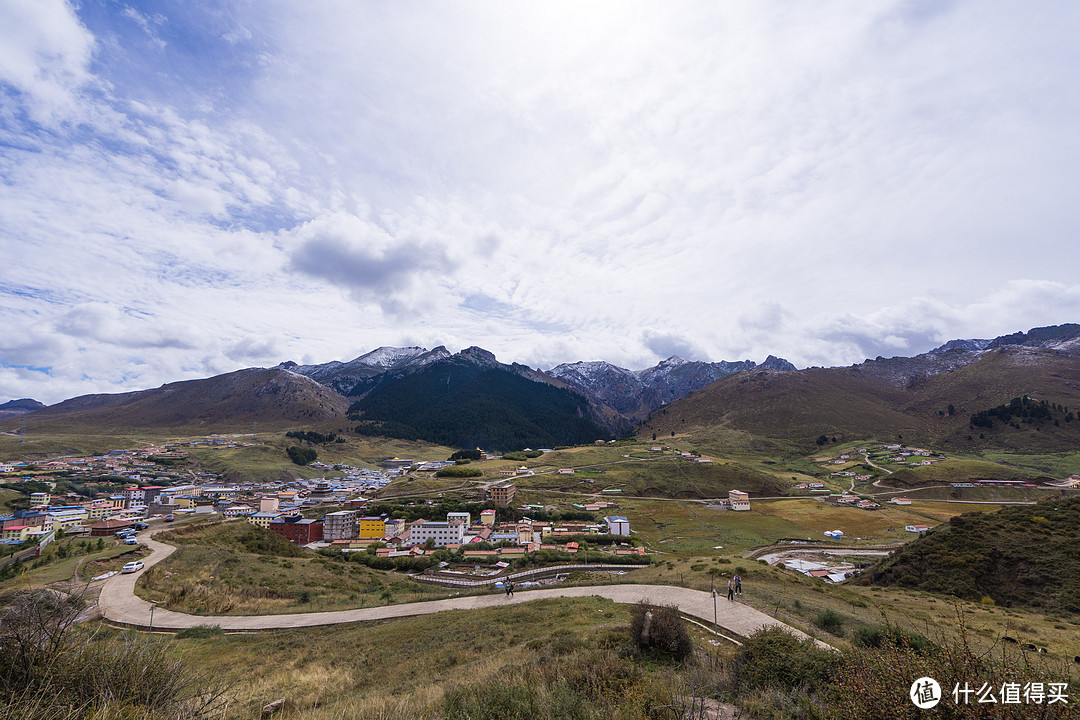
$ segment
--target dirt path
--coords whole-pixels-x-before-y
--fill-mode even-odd
[[[176,630],[202,625],[218,626],[226,630],[246,631],[267,630],[360,622],[435,613],[453,610],[466,610],[522,604],[535,600],[564,597],[602,597],[624,604],[634,604],[643,600],[656,604],[677,606],[682,613],[711,624],[714,618],[714,607],[718,626],[732,635],[747,637],[762,627],[780,626],[803,638],[803,633],[741,602],[728,601],[725,596],[673,586],[649,585],[610,585],[602,586],[552,588],[517,592],[512,598],[499,591],[492,594],[341,611],[254,616],[197,616],[154,607],[153,629]],[[134,585],[144,570],[137,573],[116,575],[104,581],[99,598],[99,608],[104,617],[111,622],[146,629],[150,627],[152,604],[134,595]],[[140,539],[153,552],[143,560],[145,568],[152,567],[173,553],[176,547],[152,539],[157,528],[140,535]]]

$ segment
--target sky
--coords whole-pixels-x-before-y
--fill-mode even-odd
[[[128,391],[255,366],[348,360],[380,346],[484,347],[502,360],[547,369],[559,363],[601,359],[636,370],[672,355],[710,361],[785,357],[800,367],[845,365],[880,356],[914,355],[956,338],[985,338],[1080,319],[1080,132],[1080,3],[982,0],[677,2],[415,2],[219,0],[0,0],[0,401],[28,396],[48,403],[87,393]]]

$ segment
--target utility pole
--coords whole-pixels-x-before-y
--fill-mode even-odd
[[[714,609],[714,632],[718,633],[717,610],[717,594],[714,586],[712,590],[712,594]]]
[[[257,439],[257,421],[255,421],[254,423],[253,421],[253,427],[252,440],[254,443]]]
[[[21,426],[20,433],[18,443],[25,443],[26,425],[26,421],[24,415],[21,422]]]
[[[153,633],[153,615],[157,602],[155,601],[151,601],[150,613],[150,617],[149,632]]]

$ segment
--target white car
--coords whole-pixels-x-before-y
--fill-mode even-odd
[[[122,568],[120,573],[134,573],[144,568],[144,563],[141,561],[133,561],[125,564]]]

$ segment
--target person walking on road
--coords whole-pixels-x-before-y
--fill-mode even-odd
[[[508,596],[513,598],[514,594],[514,585],[512,581],[508,581]]]
[[[727,594],[729,601],[734,601],[734,586],[733,582],[730,578],[727,585]]]
[[[741,579],[741,575],[735,575],[734,580],[735,588],[735,593],[740,596],[742,595]]]

